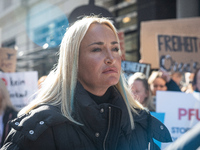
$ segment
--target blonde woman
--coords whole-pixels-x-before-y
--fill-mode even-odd
[[[10,97],[7,89],[5,84],[1,79],[0,77],[0,147],[2,146],[4,141],[10,130],[11,129],[8,123],[8,121],[12,120],[17,117],[17,112],[14,108],[10,100]]]
[[[80,150],[96,150],[94,149],[115,150],[144,149],[149,148],[153,149],[157,148],[153,141],[153,137],[164,142],[171,142],[171,137],[166,127],[160,122],[151,116],[143,108],[138,102],[133,100],[123,81],[121,74],[121,59],[119,42],[116,30],[111,21],[105,18],[94,17],[86,17],[76,22],[67,30],[61,43],[59,60],[57,67],[48,76],[45,80],[41,89],[33,103],[29,105],[22,110],[18,119],[12,121],[11,124],[14,129],[10,132],[3,149],[28,150]]]

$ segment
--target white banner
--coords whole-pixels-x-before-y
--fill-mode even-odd
[[[37,91],[38,87],[37,83],[38,79],[38,73],[35,71],[31,72],[24,72],[6,73],[0,72],[0,77],[5,83],[10,94],[10,98],[14,106],[19,110],[25,106],[30,102],[30,96],[34,94]]]
[[[193,93],[174,92],[168,91],[159,91],[157,92],[156,101],[156,112],[163,113],[165,113],[164,123],[167,127],[171,134],[173,142],[174,141],[197,123],[200,121],[200,93],[195,92]]]
[[[150,64],[139,63],[137,62],[126,61],[122,61],[121,65],[122,67],[122,71],[123,71],[125,76],[127,79],[132,75],[137,72],[141,72],[145,74],[148,79],[149,76],[151,67]]]

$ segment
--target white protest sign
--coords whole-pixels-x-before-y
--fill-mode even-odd
[[[19,110],[25,106],[30,102],[30,96],[36,92],[38,88],[37,84],[38,78],[38,73],[35,71],[31,72],[24,72],[6,73],[0,72],[0,77],[5,83],[10,94],[10,97],[11,101],[15,107],[16,108]]]
[[[122,69],[126,78],[128,79],[131,75],[137,72],[141,72],[145,74],[147,78],[148,77],[149,77],[151,67],[150,64],[139,63],[137,62],[126,61],[122,61],[121,65],[122,67]]]
[[[171,134],[173,142],[174,141],[188,130],[193,127],[196,123],[200,121],[200,93],[195,92],[193,93],[174,92],[166,91],[159,91],[157,92],[156,101],[156,112],[160,112],[165,113],[165,116],[164,123],[167,127]]]

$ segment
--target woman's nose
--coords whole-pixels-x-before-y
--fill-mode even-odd
[[[105,60],[105,64],[109,65],[114,63],[114,59],[115,60],[111,52],[107,52],[106,55]]]

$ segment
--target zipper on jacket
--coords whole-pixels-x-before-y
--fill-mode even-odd
[[[103,145],[103,149],[106,150],[106,145],[105,147],[106,143],[106,140],[110,129],[111,119],[111,107],[109,107],[109,116],[108,127],[104,140]]]

